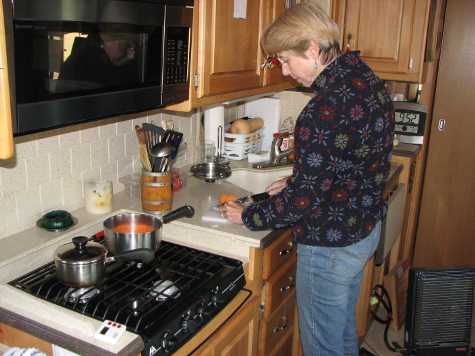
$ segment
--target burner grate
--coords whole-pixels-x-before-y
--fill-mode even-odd
[[[54,263],[47,264],[9,283],[10,284],[40,298],[100,320],[112,320],[126,325],[128,330],[143,335],[152,334],[163,321],[173,317],[178,312],[212,288],[219,286],[226,276],[237,271],[242,274],[242,262],[166,242],[162,242],[155,259],[150,265],[136,262],[124,263],[114,262],[107,266],[104,283],[96,289],[75,290],[62,284],[56,277]]]

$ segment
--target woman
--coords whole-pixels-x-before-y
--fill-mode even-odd
[[[282,73],[314,91],[315,95],[299,115],[295,128],[295,160],[292,177],[273,183],[267,190],[271,195],[270,199],[245,207],[230,202],[223,208],[223,214],[232,222],[245,225],[252,230],[290,227],[298,246],[297,284],[296,288],[302,346],[306,356],[325,355],[358,355],[355,310],[364,266],[376,249],[380,237],[381,221],[387,212],[383,196],[384,183],[389,170],[393,136],[393,108],[383,83],[359,57],[357,52],[340,53],[337,25],[318,7],[310,3],[304,3],[293,7],[276,20],[264,33],[261,44],[266,53],[277,56],[282,66]]]

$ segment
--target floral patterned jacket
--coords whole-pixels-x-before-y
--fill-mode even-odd
[[[323,70],[312,85],[315,95],[299,115],[295,128],[295,163],[286,188],[267,200],[252,204],[244,210],[242,216],[244,224],[252,230],[291,227],[296,241],[303,244],[336,247],[351,245],[363,239],[370,233],[377,222],[383,219],[386,213],[386,205],[383,198],[383,189],[389,170],[393,139],[394,115],[392,103],[385,89],[384,84],[360,58],[358,52],[350,52],[340,56]]]

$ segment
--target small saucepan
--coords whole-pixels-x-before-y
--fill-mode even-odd
[[[160,218],[151,214],[131,212],[118,214],[110,217],[104,221],[105,243],[106,247],[113,256],[127,254],[130,252],[139,250],[149,255],[142,261],[147,263],[152,260],[161,242],[162,224],[170,222],[183,217],[191,217],[195,214],[192,206],[185,205],[165,215]]]
[[[54,261],[56,269],[56,274],[59,280],[66,285],[75,288],[84,288],[102,284],[105,276],[105,270],[108,263],[123,259],[126,260],[132,259],[141,260],[148,258],[148,252],[140,249],[112,257],[107,257],[108,251],[103,245],[95,242],[90,242],[91,239],[84,236],[77,236],[72,239],[72,242],[64,244],[56,249]]]

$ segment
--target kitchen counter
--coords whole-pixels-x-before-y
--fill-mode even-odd
[[[110,345],[93,337],[101,322],[34,297],[5,283],[36,268],[52,261],[55,249],[60,245],[70,241],[72,237],[80,235],[89,236],[101,230],[103,221],[108,217],[120,212],[139,206],[137,199],[122,192],[113,196],[113,212],[102,215],[92,215],[81,209],[72,212],[78,223],[65,232],[51,232],[35,227],[0,240],[0,321],[78,353],[90,355],[130,355],[139,353],[144,347],[141,337],[127,331],[116,345]],[[249,259],[250,248],[262,248],[270,244],[278,233],[267,231],[251,231],[244,227],[226,222],[210,222],[202,218],[209,213],[211,204],[215,204],[220,193],[234,194],[238,196],[246,196],[248,192],[226,181],[207,183],[194,177],[188,177],[185,186],[174,195],[173,208],[187,204],[195,207],[195,216],[189,219],[185,218],[163,225],[163,240],[239,259],[245,262]],[[235,169],[246,169],[247,165],[243,163],[232,163]],[[392,166],[390,177],[398,172],[399,166]]]

